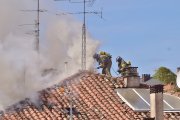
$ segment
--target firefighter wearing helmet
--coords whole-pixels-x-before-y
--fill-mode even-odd
[[[126,74],[126,68],[131,67],[131,63],[132,62],[128,61],[127,62],[123,60],[119,55],[116,59],[116,62],[118,62],[118,68],[119,68],[117,72],[123,76]]]
[[[98,69],[102,68],[102,74],[104,74],[110,76],[111,76],[111,74],[110,70],[112,65],[112,61],[111,58],[112,58],[110,54],[103,51],[100,51],[99,54],[95,53],[93,57],[98,63],[100,65],[96,68]]]

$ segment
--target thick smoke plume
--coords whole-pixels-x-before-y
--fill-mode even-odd
[[[34,0],[1,0],[0,3],[0,57],[1,55],[0,64],[0,109],[3,109],[27,97],[35,98],[33,97],[36,96],[36,92],[54,84],[60,82],[60,80],[69,75],[76,73],[81,67],[81,30],[82,24],[76,21],[71,17],[56,17],[51,14],[52,19],[47,19],[44,23],[43,21],[44,26],[41,26],[42,32],[41,31],[40,51],[39,53],[34,49],[36,40],[34,36],[25,34],[26,32],[30,31],[34,28],[28,26],[20,28],[18,25],[26,23],[33,23],[34,21],[35,15],[31,13],[22,13],[20,10],[27,8],[31,9],[35,9],[36,4]],[[99,43],[88,35],[87,40],[87,68],[90,69],[93,65],[93,61],[92,56],[96,50]],[[65,68],[65,62],[68,62],[66,71]]]

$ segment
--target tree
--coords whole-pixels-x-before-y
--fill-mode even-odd
[[[176,77],[177,77],[175,73],[174,73],[169,69],[165,67],[160,67],[159,69],[158,67],[158,71],[157,69],[155,73],[153,76],[154,79],[160,80],[164,82],[165,84],[174,83],[175,85],[176,81]]]

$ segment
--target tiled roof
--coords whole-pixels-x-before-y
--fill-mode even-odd
[[[124,87],[124,81],[120,78],[111,78],[103,75],[86,72],[82,72],[75,75],[65,80],[58,85],[52,87],[44,90],[40,92],[40,101],[38,107],[33,104],[28,100],[20,102],[21,105],[15,105],[8,109],[7,112],[1,113],[0,120],[65,120],[69,119],[68,110],[70,105],[70,101],[73,101],[73,111],[74,115],[73,116],[73,120],[141,120],[145,118],[149,117],[150,113],[148,112],[136,112],[131,109],[127,104],[122,101],[114,91],[115,88],[120,88]],[[180,120],[180,113],[164,113],[165,120]],[[72,96],[72,100],[69,100],[69,94],[67,94],[67,90],[65,86],[67,86],[71,92]]]
[[[149,86],[154,85],[160,84],[164,85],[164,83],[162,81],[151,78],[151,79],[145,82],[141,82],[144,84],[151,85]]]

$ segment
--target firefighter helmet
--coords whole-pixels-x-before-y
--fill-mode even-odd
[[[120,62],[122,59],[119,55],[116,59],[116,62]]]
[[[100,51],[99,54],[102,55],[106,55],[106,52],[102,51]]]

